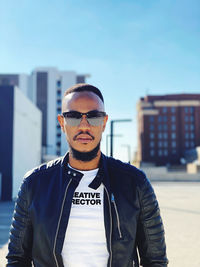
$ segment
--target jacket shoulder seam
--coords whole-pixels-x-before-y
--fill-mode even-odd
[[[34,168],[26,173],[24,176],[24,179],[28,179],[30,177],[36,176],[36,175],[44,173],[51,171],[59,166],[61,166],[61,161],[56,162],[54,165],[49,166],[49,163],[51,163],[51,162],[45,163],[35,168]]]

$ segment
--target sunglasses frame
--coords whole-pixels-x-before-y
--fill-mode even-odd
[[[62,115],[65,119],[67,123],[71,126],[78,126],[80,123],[83,117],[83,115],[86,115],[86,118],[88,122],[91,126],[98,126],[102,124],[103,122],[104,121],[100,119],[103,118],[107,115],[106,112],[95,110],[90,111],[85,113],[83,113],[76,111],[63,112]],[[71,115],[72,116],[69,116],[67,115]]]

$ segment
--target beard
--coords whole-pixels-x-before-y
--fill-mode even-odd
[[[97,157],[98,152],[100,148],[100,141],[97,146],[95,148],[88,152],[81,152],[75,149],[71,146],[70,147],[70,152],[71,152],[74,159],[85,162],[88,162],[92,160]]]

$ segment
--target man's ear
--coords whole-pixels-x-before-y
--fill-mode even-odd
[[[58,114],[57,118],[61,128],[64,133],[64,117],[60,114]]]
[[[108,115],[106,115],[104,119],[103,128],[103,132],[105,130],[108,119]]]

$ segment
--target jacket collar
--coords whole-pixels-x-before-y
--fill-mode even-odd
[[[95,190],[103,183],[106,187],[110,192],[110,185],[108,172],[107,163],[107,158],[102,152],[99,164],[99,169],[96,176],[90,184],[89,187],[95,189]],[[65,174],[69,175],[72,179],[77,181],[79,183],[83,175],[82,173],[69,167],[68,162],[69,164],[69,152],[67,152],[61,160],[61,165],[63,168]]]

